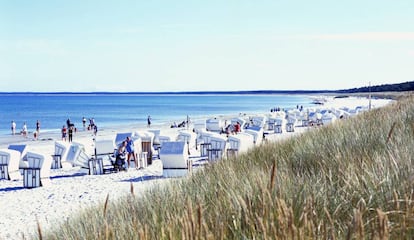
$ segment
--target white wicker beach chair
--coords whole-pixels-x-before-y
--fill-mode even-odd
[[[162,147],[160,151],[161,159],[163,166],[163,176],[168,177],[174,177],[183,176],[187,174],[191,169],[192,164],[189,158],[188,153],[186,149],[186,143],[183,141],[172,141],[168,142],[164,142]]]
[[[15,180],[19,179],[21,178],[21,174],[19,170],[19,167],[21,156],[20,152],[16,150],[6,149],[1,149],[0,152],[0,179]]]

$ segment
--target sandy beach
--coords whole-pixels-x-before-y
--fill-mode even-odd
[[[130,194],[131,184],[133,185],[135,195],[139,196],[144,191],[157,184],[163,184],[175,179],[163,177],[162,156],[160,160],[154,160],[152,165],[140,170],[132,168],[125,172],[114,173],[101,175],[88,175],[86,171],[78,167],[59,169],[51,169],[51,184],[47,186],[29,189],[23,187],[23,180],[0,180],[0,210],[2,217],[0,221],[0,239],[19,239],[26,238],[37,231],[37,221],[43,230],[45,230],[56,224],[63,222],[81,209],[103,203],[109,194],[109,199],[115,199],[124,195]],[[20,135],[0,137],[0,149],[6,148],[11,144],[26,144],[28,150],[48,156],[54,155],[54,145],[56,140],[61,140],[60,132],[50,132],[48,133],[41,133],[38,140],[34,140],[32,137],[24,138]],[[145,127],[133,126],[119,126],[121,127],[101,129],[95,137],[91,131],[79,131],[73,136],[73,141],[82,144],[85,148],[85,152],[88,156],[92,156],[94,149],[94,139],[110,139],[115,137],[116,133],[149,130]],[[327,100],[320,106],[315,105],[315,108],[334,110],[343,108],[354,109],[361,107],[367,108],[370,101],[366,98],[343,98],[323,97]],[[294,132],[284,132],[280,134],[269,134],[265,137],[271,141],[278,141],[298,134],[313,128],[297,127]],[[175,139],[180,128],[172,128],[168,125],[151,126],[151,129],[159,129],[162,135]],[[381,99],[372,99],[370,105],[374,108],[382,107],[391,102],[391,100]],[[191,155],[198,155],[198,150],[191,148]]]

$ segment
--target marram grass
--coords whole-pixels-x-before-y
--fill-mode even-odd
[[[78,214],[56,229],[48,231],[39,231],[37,238],[44,239],[414,239],[414,172],[413,167],[414,145],[414,97],[408,97],[386,107],[370,111],[350,119],[338,121],[334,124],[307,132],[298,137],[275,143],[266,143],[237,158],[225,159],[209,166],[187,178],[177,179],[168,184],[152,188],[142,196],[134,196],[132,185],[130,195],[118,200],[104,199],[101,205]]]

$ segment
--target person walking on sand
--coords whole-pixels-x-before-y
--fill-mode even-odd
[[[12,135],[15,135],[16,131],[16,125],[15,121],[11,121],[11,127]]]
[[[147,120],[147,127],[150,128],[151,122],[151,117],[152,116],[148,115]]]

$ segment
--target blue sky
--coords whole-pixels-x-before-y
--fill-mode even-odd
[[[200,1],[196,0],[174,1],[151,0],[147,1],[47,1],[12,1],[0,0],[0,91],[181,91],[226,90],[292,90],[339,89],[412,81],[414,65],[414,1],[353,0],[343,1],[278,1],[262,0]]]

